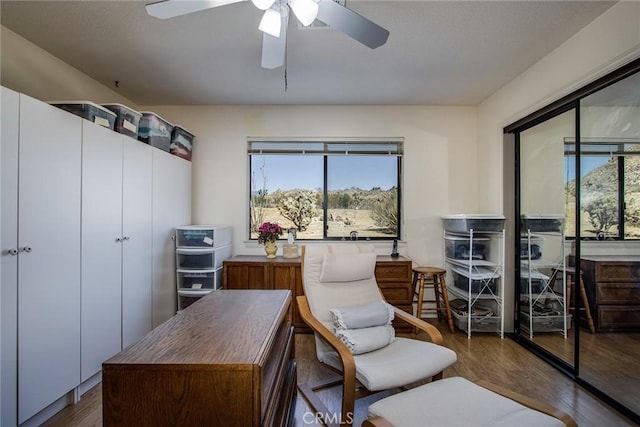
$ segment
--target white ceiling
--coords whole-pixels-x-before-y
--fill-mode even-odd
[[[118,92],[140,105],[279,104],[474,105],[478,104],[589,23],[615,2],[601,1],[348,1],[346,6],[391,31],[388,42],[373,51],[335,30],[299,30],[292,18],[288,30],[286,67],[269,71],[260,67],[262,34],[257,28],[262,13],[249,2],[237,3],[162,21],[145,14],[145,1],[2,1],[0,13],[3,25],[111,88],[119,80]]]

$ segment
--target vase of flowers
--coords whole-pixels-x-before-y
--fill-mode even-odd
[[[258,243],[264,244],[265,250],[267,254],[267,258],[275,258],[277,251],[277,245],[276,241],[283,233],[283,229],[279,224],[275,223],[268,222],[264,222],[258,229]]]

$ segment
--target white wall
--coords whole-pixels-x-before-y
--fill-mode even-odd
[[[238,253],[249,253],[260,248],[245,244],[247,221],[247,173],[246,140],[247,136],[286,137],[356,136],[403,136],[406,142],[404,176],[404,235],[409,256],[421,264],[442,264],[441,231],[439,216],[448,213],[473,212],[500,213],[505,209],[503,189],[503,127],[640,55],[640,2],[619,2],[566,42],[486,100],[477,107],[351,106],[279,106],[139,107],[102,84],[91,79],[7,29],[2,27],[2,84],[40,99],[89,99],[98,102],[116,101],[141,109],[154,110],[170,121],[184,125],[197,135],[193,165],[193,221],[228,223],[234,225],[234,250]]]
[[[640,56],[640,2],[630,1],[621,1],[610,8],[564,43],[543,58],[508,84],[481,103],[478,107],[478,153],[479,175],[483,178],[478,188],[479,200],[479,209],[491,212],[501,212],[507,208],[503,203],[503,193],[495,190],[502,188],[503,173],[501,165],[511,159],[502,159],[503,145],[503,128],[519,119],[568,94]]]
[[[193,222],[198,223],[221,223],[234,225],[234,253],[264,253],[256,243],[246,243],[248,236],[248,178],[247,137],[405,137],[405,152],[403,162],[404,220],[403,235],[406,240],[405,252],[419,264],[442,265],[442,232],[440,214],[475,211],[478,202],[473,183],[477,176],[476,129],[476,109],[471,107],[361,106],[224,106],[190,107],[144,106],[166,118],[182,125],[197,135],[193,156]],[[382,251],[390,252],[390,242]]]
[[[13,32],[5,27],[0,26],[1,55],[0,66],[0,81],[3,86],[44,101],[63,100],[88,100],[98,103],[122,103],[135,109],[138,105],[108,87],[95,80]]]

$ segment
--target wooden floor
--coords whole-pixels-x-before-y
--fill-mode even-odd
[[[631,426],[635,425],[601,402],[560,373],[510,339],[500,339],[496,334],[474,334],[470,340],[461,331],[451,335],[443,325],[438,325],[443,335],[446,345],[458,354],[458,363],[445,371],[445,377],[462,376],[473,381],[480,379],[484,379],[555,406],[571,415],[581,427],[598,426]],[[101,386],[98,385],[86,393],[77,405],[68,407],[44,424],[46,426],[74,426],[89,427],[102,425]],[[319,366],[315,360],[313,335],[296,334],[296,358],[298,365],[298,383],[324,378],[332,374]],[[298,395],[296,406],[296,426],[314,425],[313,417],[303,399]],[[385,396],[384,392],[382,395],[373,395],[357,402],[354,426],[358,426],[366,416],[367,405]],[[336,388],[323,392],[322,398],[330,409],[338,410],[340,406],[340,388]]]

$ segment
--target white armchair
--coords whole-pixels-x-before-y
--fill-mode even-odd
[[[431,342],[399,337],[379,349],[361,354],[354,354],[344,342],[336,336],[331,310],[342,307],[354,307],[384,300],[375,279],[375,254],[364,245],[325,245],[302,247],[302,268],[304,295],[297,298],[300,313],[303,319],[312,329],[315,335],[316,355],[319,362],[340,374],[337,379],[314,385],[302,384],[298,388],[317,414],[329,414],[327,408],[314,392],[320,389],[342,384],[343,394],[340,425],[352,424],[355,399],[374,392],[402,387],[415,383],[442,378],[442,371],[457,361],[456,353],[442,345],[442,337],[437,328],[397,308],[392,308],[395,315],[428,334]]]

